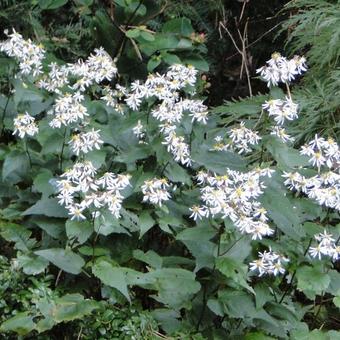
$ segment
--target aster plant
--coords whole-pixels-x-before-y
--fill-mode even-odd
[[[137,81],[120,80],[115,60],[102,48],[96,49],[87,59],[67,64],[60,61],[48,62],[45,49],[24,38],[13,30],[0,45],[0,51],[17,61],[19,71],[13,82],[11,114],[5,118],[6,130],[11,132],[15,142],[5,153],[2,171],[4,185],[14,186],[23,193],[4,201],[3,219],[11,224],[1,226],[3,238],[15,243],[19,269],[36,276],[49,271],[56,275],[56,285],[60,280],[79,284],[83,279],[92,282],[99,278],[101,293],[88,288],[88,295],[100,295],[118,303],[140,299],[151,310],[163,333],[174,334],[178,331],[199,331],[207,336],[238,337],[257,329],[264,334],[288,338],[295,330],[307,328],[304,317],[313,312],[302,308],[292,293],[302,291],[308,299],[318,302],[317,296],[337,296],[336,283],[339,275],[334,266],[339,257],[337,214],[340,199],[339,174],[340,150],[335,140],[317,135],[299,151],[293,147],[294,136],[285,131],[290,122],[299,118],[299,104],[291,90],[292,82],[307,71],[306,58],[298,56],[288,59],[276,53],[257,72],[270,88],[281,85],[282,89],[266,95],[255,120],[241,117],[224,126],[222,117],[211,112],[199,91],[200,74],[193,66],[176,63]],[[40,324],[32,319],[29,330],[44,331]],[[294,321],[286,323],[293,309]],[[309,285],[311,273],[315,281]]]

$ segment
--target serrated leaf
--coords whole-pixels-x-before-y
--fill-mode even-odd
[[[24,273],[28,275],[36,275],[41,273],[45,270],[49,263],[47,260],[42,257],[31,255],[22,254],[17,257],[19,267],[21,267],[22,268]]]
[[[35,324],[33,321],[33,317],[28,314],[30,313],[26,312],[22,312],[24,313],[18,313],[18,314],[2,323],[0,328],[3,332],[7,332],[12,331],[17,333],[20,335],[25,335],[35,329]]]
[[[29,160],[26,153],[22,152],[18,150],[13,150],[7,155],[3,164],[2,171],[2,181],[10,183],[15,184],[23,180],[26,176],[29,170]]]
[[[93,228],[92,224],[88,221],[81,221],[83,222],[67,220],[65,225],[67,237],[71,240],[72,240],[76,239],[79,244],[82,244],[86,242],[93,232]]]
[[[131,300],[129,294],[127,285],[126,274],[124,274],[124,268],[116,267],[111,263],[106,260],[97,260],[92,267],[92,271],[94,275],[100,279],[102,283],[118,290],[122,294],[123,294],[130,303]]]
[[[330,283],[330,278],[328,274],[323,272],[320,266],[316,266],[312,267],[308,266],[302,266],[297,269],[296,273],[297,281],[297,288],[301,291],[310,299],[314,299],[316,295],[320,295],[324,291],[327,289]]]
[[[85,263],[83,259],[80,256],[68,249],[56,248],[47,249],[43,250],[35,251],[35,254],[41,256],[59,268],[66,272],[73,274],[80,274],[81,270]]]
[[[9,223],[1,222],[0,227],[0,234],[6,241],[15,243],[15,248],[19,250],[26,251],[33,247],[36,242],[36,240],[34,239],[30,239],[32,232],[24,226],[12,223]]]
[[[45,215],[43,216],[62,218],[68,217],[68,214],[65,208],[59,204],[57,199],[55,198],[42,198],[42,199],[38,201],[32,206],[21,214],[24,216],[27,215]]]
[[[55,192],[55,190],[53,186],[49,182],[53,176],[52,172],[48,169],[41,169],[41,170],[38,175],[34,178],[33,184],[33,188],[37,191],[43,194],[43,196],[47,197]]]
[[[150,212],[146,211],[143,211],[139,216],[139,222],[140,234],[139,238],[142,238],[145,233],[152,228],[155,224],[155,222],[153,218],[151,217]]]

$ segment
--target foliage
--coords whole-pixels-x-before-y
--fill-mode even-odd
[[[340,233],[337,206],[308,197],[308,189],[296,189],[287,173],[297,173],[321,181],[327,170],[336,173],[336,162],[329,165],[317,163],[298,151],[299,143],[315,132],[337,137],[336,127],[330,132],[331,121],[325,121],[320,98],[332,100],[333,113],[338,110],[335,84],[328,84],[322,97],[312,85],[311,77],[301,81],[297,90],[287,84],[270,88],[270,92],[226,103],[209,111],[204,104],[207,86],[205,78],[196,70],[208,72],[205,42],[187,17],[168,18],[163,12],[162,2],[125,0],[112,2],[84,0],[71,1],[49,0],[23,3],[23,12],[30,8],[31,19],[22,24],[27,37],[37,36],[47,52],[42,60],[42,72],[46,75],[52,68],[49,64],[55,61],[61,73],[59,85],[52,89],[57,77],[46,78],[19,71],[20,61],[1,55],[2,94],[0,98],[1,124],[0,244],[2,253],[12,260],[0,256],[0,328],[6,337],[109,339],[239,339],[303,338],[332,339],[339,337],[337,316],[339,308],[340,285],[336,248]],[[298,140],[295,145],[284,143],[270,132],[274,121],[262,105],[271,99],[300,104],[299,118],[287,126],[287,131]],[[293,48],[310,47],[311,74],[330,66],[320,64],[313,49],[319,48],[317,43],[299,41]],[[206,199],[208,193],[227,194],[223,199],[229,210],[215,214],[212,199]],[[108,53],[97,49],[90,58],[77,63],[86,69],[85,74],[71,64],[78,57],[85,59],[94,47],[103,46]],[[19,4],[8,1],[1,13],[8,25],[14,20],[8,13]],[[317,251],[323,231],[333,234],[334,241],[326,243],[326,250]],[[308,6],[304,13],[314,18],[322,6],[301,1],[301,6]],[[297,36],[302,40],[301,12],[289,20],[295,20]],[[77,120],[59,119],[64,112],[75,114],[88,113]],[[264,253],[270,263],[262,273],[257,261]],[[55,12],[62,16],[46,26],[37,17],[51,18]],[[251,141],[245,148],[240,142],[239,133],[250,136]],[[75,22],[67,28],[67,10],[75,14]],[[92,131],[99,133],[92,145],[89,137],[80,138]],[[39,45],[26,53],[38,53],[36,64],[40,62]],[[337,190],[339,183],[330,179],[328,184]],[[91,192],[96,198],[83,208]],[[333,49],[328,64],[337,62]],[[252,223],[261,225],[260,231],[249,228]],[[150,82],[149,95],[144,86],[145,79]],[[329,140],[318,143],[332,146],[336,142]],[[304,118],[307,105],[311,110],[310,117]],[[172,80],[175,88],[164,93]],[[253,193],[243,198],[243,188]],[[321,128],[311,118],[323,122]],[[308,27],[316,23],[308,18]],[[105,203],[99,196],[109,198]],[[335,30],[331,20],[327,24]]]

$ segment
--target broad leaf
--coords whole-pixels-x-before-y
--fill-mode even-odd
[[[40,256],[52,263],[59,268],[66,272],[73,274],[80,274],[81,270],[85,263],[83,259],[80,256],[68,249],[54,248],[50,248],[52,249],[47,249],[43,250],[35,251],[35,254]]]

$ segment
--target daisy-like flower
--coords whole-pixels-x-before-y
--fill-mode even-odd
[[[78,156],[81,153],[85,153],[85,154],[95,149],[99,150],[101,146],[104,142],[101,139],[99,134],[100,130],[96,130],[92,129],[92,130],[86,133],[82,133],[74,135],[69,143],[71,146],[72,151]]]
[[[209,213],[206,207],[202,207],[195,205],[194,206],[189,209],[189,210],[191,213],[190,218],[194,219],[195,222],[198,219],[202,219],[202,217],[207,217]]]
[[[18,134],[19,138],[23,138],[26,136],[24,135],[33,136],[38,133],[39,130],[37,125],[35,122],[35,118],[31,116],[26,112],[25,114],[19,115],[14,119],[14,130],[13,135]]]
[[[144,181],[144,183],[141,188],[144,196],[143,198],[143,202],[149,202],[149,203],[157,205],[162,206],[163,202],[164,202],[170,199],[171,197],[170,193],[168,192],[170,185],[167,180],[166,178],[160,179],[155,178],[150,180]]]
[[[265,251],[263,253],[259,252],[259,258],[254,261],[249,263],[250,270],[258,272],[260,277],[264,275],[271,275],[276,276],[285,273],[284,263],[289,262],[289,259],[269,249],[269,252]]]
[[[109,172],[96,179],[97,171],[90,161],[85,162],[78,162],[70,169],[61,175],[61,179],[57,181],[58,199],[59,204],[64,205],[72,219],[81,220],[85,220],[86,216],[85,212],[89,209],[89,215],[100,215],[99,209],[106,209],[116,218],[120,218],[120,211],[122,207],[123,197],[122,192],[130,183],[131,175],[119,174],[118,175]]]
[[[266,65],[256,70],[256,73],[260,74],[262,79],[267,82],[268,87],[272,86],[276,86],[280,83],[287,83],[295,79],[297,75],[300,75],[307,70],[306,61],[305,57],[295,56],[290,60],[284,57],[280,53],[276,52],[272,54],[271,59],[266,62]]]

